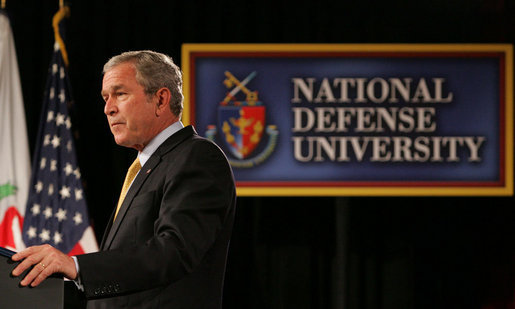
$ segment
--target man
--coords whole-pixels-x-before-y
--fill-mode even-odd
[[[30,266],[35,265],[20,284],[36,286],[53,273],[60,273],[82,286],[90,308],[221,308],[222,289],[228,247],[235,211],[235,190],[232,172],[225,156],[216,145],[197,135],[193,127],[183,127],[180,121],[182,109],[182,77],[179,69],[168,56],[150,51],[124,53],[109,60],[104,67],[104,75],[101,93],[105,101],[104,111],[117,144],[137,149],[139,162],[142,167],[133,181],[125,197],[121,196],[119,208],[115,210],[102,240],[100,252],[76,256],[74,260],[49,245],[31,247],[13,256],[13,260],[22,261],[12,272],[16,277]]]

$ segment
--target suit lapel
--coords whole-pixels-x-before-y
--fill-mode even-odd
[[[187,138],[196,133],[192,126],[187,126],[174,134],[165,141],[154,153],[144,165],[134,180],[121,206],[115,221],[113,223],[114,212],[112,214],[101,243],[101,250],[108,250],[123,220],[134,198],[137,194],[148,177],[161,161],[161,157],[166,153],[170,151]]]
[[[114,237],[118,230],[122,221],[134,198],[139,191],[141,187],[148,177],[154,168],[159,164],[160,158],[156,156],[152,156],[146,163],[142,168],[134,180],[122,204],[114,222],[113,222],[106,239],[103,248],[109,249]]]

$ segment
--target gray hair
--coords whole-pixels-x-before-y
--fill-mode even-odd
[[[116,66],[128,62],[134,65],[136,72],[136,80],[143,87],[145,92],[148,97],[152,97],[159,89],[165,87],[169,89],[171,93],[170,108],[173,114],[180,117],[183,107],[182,78],[182,74],[179,67],[175,65],[171,57],[164,54],[148,50],[136,51],[125,52],[119,55],[113,57],[104,65],[103,72],[104,74]]]

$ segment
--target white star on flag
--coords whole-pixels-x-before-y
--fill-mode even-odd
[[[72,196],[71,195],[70,188],[66,186],[63,186],[60,191],[59,193],[60,193],[62,199],[68,198]]]
[[[57,245],[61,243],[62,241],[62,237],[64,236],[60,233],[56,231],[54,234],[54,238],[53,239],[55,244]]]
[[[66,163],[66,167],[65,165],[64,171],[66,175],[67,176],[68,176],[74,172],[73,166],[69,163]]]
[[[75,189],[75,198],[77,201],[82,199],[83,197],[83,193],[81,189]]]
[[[32,239],[36,237],[37,235],[37,231],[35,227],[31,226],[27,231],[27,233],[28,237]]]
[[[38,193],[42,192],[43,188],[43,183],[40,181],[38,181],[35,186],[34,186],[37,192]]]
[[[43,145],[46,146],[50,144],[50,135],[48,134],[44,136],[44,140]]]
[[[57,169],[57,160],[51,160],[50,171],[56,171]]]
[[[64,91],[64,89],[62,90],[61,91],[59,95],[60,102],[63,103],[65,102],[66,98]]]
[[[55,134],[51,142],[54,148],[55,148],[59,147],[60,143],[60,141],[61,139],[56,135]]]
[[[49,122],[53,120],[54,120],[54,115],[53,111],[49,111],[47,115],[47,122]]]
[[[43,213],[46,219],[48,219],[52,217],[52,210],[51,208],[47,206],[44,211]]]
[[[65,116],[62,114],[58,113],[56,119],[56,125],[59,126],[63,124],[65,124]]]
[[[76,168],[74,172],[74,176],[75,175],[77,179],[80,179],[81,175],[79,168]]]
[[[46,158],[43,157],[41,160],[40,165],[40,169],[44,169],[46,166]]]
[[[50,231],[46,229],[43,229],[41,233],[39,235],[40,239],[44,242],[48,242],[46,241],[50,240]]]
[[[38,215],[40,212],[40,205],[38,204],[34,204],[32,208],[31,209],[32,214],[34,215]]]
[[[76,211],[74,218],[73,216],[73,220],[77,226],[83,222],[81,213],[77,212]]]
[[[66,210],[65,210],[61,208],[59,208],[56,214],[55,215],[55,216],[58,220],[60,222],[66,219]]]

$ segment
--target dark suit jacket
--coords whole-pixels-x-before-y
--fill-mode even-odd
[[[228,247],[234,218],[236,197],[233,175],[226,158],[221,150],[213,143],[197,135],[193,127],[189,126],[177,132],[164,142],[147,161],[134,181],[114,222],[109,224],[101,244],[101,252],[77,256],[80,270],[80,278],[84,286],[89,308],[217,308],[221,308],[223,284]]]

